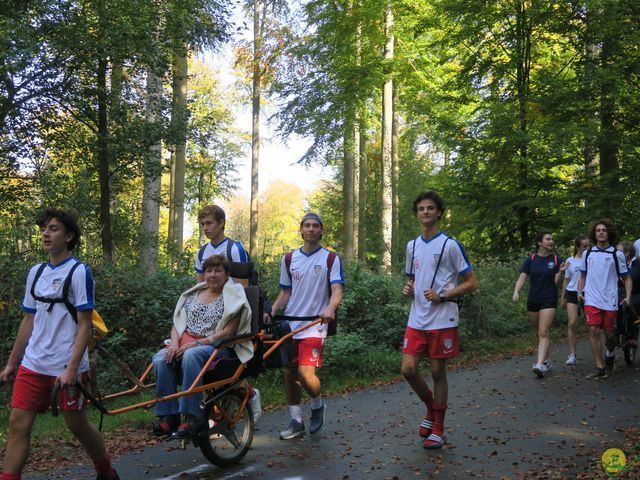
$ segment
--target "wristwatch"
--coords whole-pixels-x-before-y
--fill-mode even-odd
[[[441,292],[439,295],[440,303],[442,303],[446,302],[446,299],[444,293]]]

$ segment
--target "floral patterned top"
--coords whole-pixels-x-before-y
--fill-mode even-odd
[[[217,299],[210,303],[201,303],[198,298],[198,291],[196,291],[186,300],[185,305],[187,317],[186,331],[192,335],[202,337],[207,337],[214,334],[217,326],[223,315],[224,309],[224,304],[222,295]]]

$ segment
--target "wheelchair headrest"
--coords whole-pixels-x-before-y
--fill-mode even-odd
[[[230,276],[234,278],[241,279],[251,279],[254,271],[254,262],[230,262]]]

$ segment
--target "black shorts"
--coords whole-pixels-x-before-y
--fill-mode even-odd
[[[567,302],[572,304],[579,305],[578,296],[577,291],[568,291],[568,289],[565,293],[565,297]]]
[[[535,313],[545,309],[552,309],[550,308],[557,309],[557,300],[551,301],[545,301],[527,300],[527,311]]]

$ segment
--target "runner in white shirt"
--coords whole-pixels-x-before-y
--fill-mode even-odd
[[[20,325],[10,356],[4,369],[0,374],[0,381],[7,382],[15,379],[9,425],[9,433],[0,480],[18,480],[28,458],[31,436],[31,430],[37,414],[46,412],[55,384],[61,385],[57,401],[69,429],[80,442],[94,463],[98,480],[113,480],[119,478],[112,466],[101,435],[89,421],[85,409],[87,401],[77,384],[88,386],[87,344],[91,335],[92,313],[94,306],[94,285],[90,270],[71,256],[71,252],[80,242],[81,233],[75,211],[48,209],[38,218],[44,250],[49,254],[49,263],[34,266],[29,272],[23,304],[24,317]],[[72,274],[66,300],[63,295],[65,281]]]
[[[576,330],[579,314],[578,289],[578,284],[580,276],[580,269],[583,253],[590,248],[590,243],[587,236],[582,234],[575,237],[574,244],[573,257],[568,258],[560,267],[565,276],[562,297],[562,305],[566,306],[568,325],[567,323],[568,343],[570,351],[566,363],[568,365],[575,365],[577,360],[577,343]]]
[[[280,292],[272,307],[272,316],[286,305],[285,315],[295,317],[315,317],[323,319],[323,323],[296,334],[294,338],[295,354],[293,364],[284,368],[285,389],[291,417],[291,421],[288,427],[280,433],[280,438],[285,440],[295,438],[306,434],[300,405],[301,399],[301,383],[311,400],[311,414],[309,432],[314,435],[323,427],[326,407],[322,400],[320,380],[316,374],[316,368],[321,368],[323,343],[327,335],[327,323],[335,321],[336,311],[342,300],[344,280],[340,258],[320,245],[323,231],[322,217],[314,213],[306,213],[300,224],[300,229],[304,242],[303,247],[282,258],[280,281]],[[310,322],[305,321],[290,321],[292,330]],[[269,316],[265,314],[265,321],[270,322]]]
[[[594,246],[583,254],[580,268],[581,272],[578,288],[578,300],[584,300],[584,309],[589,331],[589,336],[592,352],[596,365],[596,370],[586,376],[590,379],[605,379],[607,375],[605,368],[612,369],[615,363],[615,355],[614,350],[617,343],[616,332],[616,322],[618,306],[618,278],[623,277],[626,295],[621,304],[629,304],[632,290],[632,281],[628,271],[624,255],[614,247],[617,236],[617,232],[612,222],[606,218],[591,223],[589,229],[589,236]],[[607,346],[603,365],[601,335],[604,331]]]
[[[233,240],[225,236],[226,215],[223,209],[216,205],[207,205],[200,210],[198,214],[198,221],[203,231],[209,242],[200,247],[195,257],[194,267],[196,272],[196,280],[198,284],[204,281],[204,275],[202,267],[203,262],[210,256],[215,254],[227,257],[229,261],[236,262],[245,262],[249,261],[248,255],[241,243]]]
[[[425,438],[423,446],[428,449],[441,449],[445,442],[444,431],[444,419],[447,407],[448,387],[446,372],[446,360],[458,354],[458,306],[455,300],[466,293],[474,291],[477,287],[477,280],[467,257],[461,245],[440,230],[439,221],[444,211],[444,203],[435,191],[427,191],[417,196],[413,203],[413,211],[421,225],[421,235],[407,244],[406,274],[410,278],[403,289],[403,294],[413,298],[403,346],[402,373],[426,407],[426,416],[420,425],[419,434]],[[434,390],[430,390],[418,366],[423,358],[430,359]],[[460,276],[464,281],[457,283]]]

